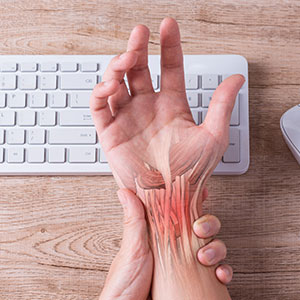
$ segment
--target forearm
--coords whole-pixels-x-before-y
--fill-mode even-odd
[[[198,249],[204,245],[204,241],[195,236],[192,229],[192,224],[202,213],[198,206],[200,195],[202,195],[200,182],[195,190],[190,185],[187,174],[176,177],[174,182],[165,188],[147,189],[137,188],[137,194],[143,200],[147,213],[148,221],[151,237],[151,246],[153,251],[155,264],[152,291],[153,300],[157,300],[161,299],[168,300],[177,300],[178,299],[193,300],[197,299],[222,300],[230,299],[226,287],[219,282],[216,277],[214,267],[206,267],[197,263],[196,253]]]

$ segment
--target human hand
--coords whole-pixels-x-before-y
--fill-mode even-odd
[[[136,178],[141,187],[160,187],[170,175],[173,179],[184,172],[188,168],[194,167],[191,181],[194,185],[202,173],[208,178],[225,151],[228,144],[229,126],[230,119],[236,96],[244,81],[243,75],[234,75],[228,78],[216,89],[204,122],[198,126],[194,123],[186,96],[184,77],[183,60],[179,29],[175,19],[165,18],[162,22],[160,28],[161,54],[161,92],[154,93],[148,67],[148,52],[149,30],[145,25],[137,25],[131,33],[128,43],[127,52],[112,59],[104,74],[101,82],[94,89],[90,103],[90,107],[100,142],[119,187],[126,188],[136,191]],[[129,94],[123,79],[126,72],[131,94]],[[166,164],[171,167],[167,170]]]
[[[150,299],[150,289],[153,273],[153,256],[149,244],[148,234],[144,208],[140,199],[128,189],[122,189],[118,191],[119,198],[124,210],[124,227],[122,243],[120,250],[114,259],[112,264],[99,300],[109,300],[114,299],[131,300],[143,300]],[[218,265],[220,261],[224,259],[226,255],[226,247],[222,241],[218,240],[212,240],[215,235],[220,231],[220,222],[215,216],[209,215],[205,215],[194,222],[194,232],[200,238],[208,240],[207,245],[200,249],[197,256],[200,263],[209,266],[214,265]],[[228,265],[223,264],[218,266],[215,270],[217,278],[224,284],[228,284],[232,278],[232,268]],[[213,251],[215,255],[213,259],[207,256],[207,250]],[[203,195],[203,200],[207,199],[208,193],[204,188]]]
[[[136,26],[130,35],[127,52],[112,59],[103,76],[103,81],[94,88],[90,103],[91,111],[101,146],[105,153],[114,176],[120,188],[127,188],[135,192],[144,203],[147,214],[148,227],[151,233],[151,243],[155,266],[152,284],[152,296],[155,300],[161,298],[168,299],[231,299],[226,288],[215,279],[213,268],[205,268],[195,262],[195,250],[202,246],[205,241],[196,238],[192,231],[192,223],[202,215],[202,198],[203,187],[224,153],[228,144],[230,118],[236,96],[244,81],[244,77],[238,74],[231,76],[222,82],[214,93],[204,122],[198,126],[194,123],[186,96],[182,54],[179,29],[175,19],[165,18],[161,24],[160,30],[161,52],[161,77],[160,92],[154,93],[147,63],[149,34],[148,28],[142,25]],[[123,79],[126,72],[130,90],[130,95]],[[199,277],[203,281],[199,285]]]

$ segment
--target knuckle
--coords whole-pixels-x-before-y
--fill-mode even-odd
[[[105,78],[107,75],[107,73],[114,71],[115,66],[116,66],[120,58],[120,56],[123,54],[118,54],[120,55],[117,55],[113,57],[108,65],[104,75]]]

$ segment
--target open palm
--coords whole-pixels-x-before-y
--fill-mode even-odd
[[[166,18],[161,24],[160,30],[161,48],[161,87],[160,92],[154,93],[148,65],[148,51],[149,31],[147,27],[139,25],[134,28],[129,38],[127,52],[112,59],[103,77],[103,81],[95,87],[91,99],[90,106],[98,136],[118,185],[122,188],[128,188],[136,192],[136,185],[146,188],[157,188],[163,186],[165,182],[170,180],[192,168],[191,181],[196,183],[200,176],[204,174],[208,177],[226,150],[228,142],[229,123],[236,96],[244,81],[242,75],[234,75],[226,79],[216,90],[212,100],[204,123],[198,126],[194,123],[187,100],[185,90],[183,59],[178,25],[174,19]],[[126,72],[130,89],[130,95],[123,79]]]

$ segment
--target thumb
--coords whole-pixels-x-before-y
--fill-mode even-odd
[[[231,115],[235,102],[236,97],[238,93],[245,81],[245,79],[241,74],[237,74],[229,77],[221,83],[215,91],[212,97],[204,123],[207,128],[215,137],[219,137],[224,135],[228,131]]]
[[[127,248],[131,245],[137,246],[136,242],[141,246],[148,246],[148,240],[147,225],[145,217],[145,212],[144,207],[142,202],[131,190],[127,189],[120,189],[117,193],[121,204],[123,208],[124,212],[124,225],[123,223],[124,228],[123,235],[122,246]]]

